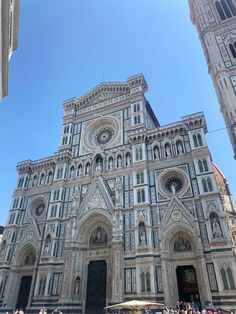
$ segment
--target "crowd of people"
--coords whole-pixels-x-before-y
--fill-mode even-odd
[[[180,301],[177,301],[176,306],[175,308],[170,308],[166,305],[164,305],[162,312],[162,314],[233,314],[233,312],[229,310],[217,309],[205,307],[202,307],[199,301],[198,300],[193,303]]]

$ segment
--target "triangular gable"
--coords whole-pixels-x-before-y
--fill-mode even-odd
[[[112,215],[114,206],[105,184],[102,178],[100,176],[99,178],[95,178],[92,182],[86,193],[85,197],[81,204],[79,208],[79,219],[86,213],[89,211],[97,209],[106,211]]]
[[[192,228],[194,229],[194,219],[189,212],[183,205],[176,196],[173,196],[169,204],[162,221],[161,224],[162,231],[165,232],[170,228],[179,223],[187,225]]]

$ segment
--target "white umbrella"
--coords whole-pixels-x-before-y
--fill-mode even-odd
[[[144,301],[132,300],[133,301],[129,301],[113,305],[105,307],[105,309],[120,308],[124,308],[134,310],[143,309],[141,308],[152,306],[158,306],[156,307],[164,306],[164,304],[162,303],[152,302],[148,301]]]

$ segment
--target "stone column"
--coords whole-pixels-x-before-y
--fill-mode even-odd
[[[116,208],[114,213],[115,217],[115,222],[113,225],[113,229],[112,250],[112,258],[111,262],[112,272],[112,294],[111,303],[115,303],[123,301],[123,276],[124,278],[123,269],[123,243],[122,222],[122,214],[121,209],[117,208]]]

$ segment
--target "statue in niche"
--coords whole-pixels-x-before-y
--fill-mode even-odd
[[[146,239],[146,231],[144,223],[141,222],[139,225],[139,245],[142,246],[146,245],[147,244]]]
[[[109,170],[113,170],[113,160],[111,157],[109,160],[108,168]]]
[[[45,243],[43,254],[44,256],[48,256],[50,251],[51,243],[51,237],[49,234],[46,238]]]
[[[78,204],[79,197],[78,192],[76,192],[72,195],[71,202],[71,212],[75,212],[76,210],[76,208]]]
[[[116,179],[114,187],[115,197],[115,202],[116,206],[119,206],[121,203],[121,192],[122,188],[121,184],[121,180],[119,177],[117,178]]]
[[[183,147],[181,143],[179,142],[178,141],[177,148],[178,154],[183,154]]]
[[[74,295],[77,295],[78,297],[80,290],[80,278],[78,275],[75,279],[74,288]]]
[[[87,163],[86,166],[86,174],[90,174],[90,163]]]
[[[166,145],[165,148],[166,156],[168,156],[166,157],[171,156],[171,149],[169,145]]]
[[[212,225],[212,230],[213,238],[217,238],[222,237],[222,235],[219,223],[216,218],[213,218]]]
[[[154,151],[154,159],[158,159],[159,157],[159,151],[157,146],[155,146]]]
[[[174,247],[174,251],[179,252],[183,252],[192,250],[191,249],[191,245],[189,241],[185,238],[181,236],[179,236],[178,239],[175,240]]]
[[[99,226],[92,234],[90,238],[90,244],[94,245],[105,244],[107,243],[107,234],[103,228]]]
[[[117,167],[120,168],[122,167],[122,160],[121,156],[118,156],[117,161]]]
[[[131,158],[130,154],[127,154],[126,157],[126,164],[128,167],[131,163]]]
[[[82,174],[82,167],[83,166],[79,165],[78,170],[78,176],[81,176]]]

